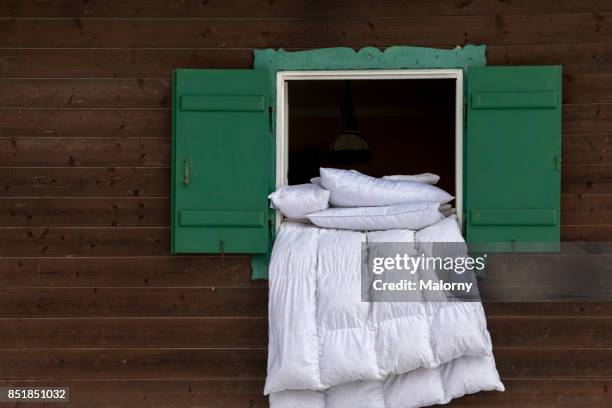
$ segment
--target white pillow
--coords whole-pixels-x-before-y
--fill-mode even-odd
[[[456,215],[451,215],[436,223],[416,233],[416,238],[417,242],[427,243],[440,242],[464,242],[464,239],[461,233]]]
[[[441,176],[431,173],[421,173],[423,174],[409,175],[392,175],[381,177],[386,180],[405,181],[412,181],[429,184],[435,185],[439,180]]]
[[[306,214],[316,211],[324,210],[329,207],[329,200],[330,192],[315,184],[303,184],[291,186],[279,186],[276,191],[269,195],[272,202],[272,208],[279,209],[284,216],[294,219],[304,219]]]
[[[325,168],[321,168],[320,171],[322,187],[331,191],[330,202],[333,206],[346,207],[373,206],[382,206],[414,202],[429,202],[446,203],[454,199],[451,195],[438,187],[432,185],[410,181],[385,180],[371,177],[355,171]]]
[[[417,230],[431,225],[444,218],[439,209],[439,203],[431,202],[420,202],[378,207],[333,208],[308,214],[307,218],[314,224],[320,227],[342,229],[369,231],[399,229]]]

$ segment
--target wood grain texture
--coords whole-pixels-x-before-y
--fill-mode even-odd
[[[122,408],[134,408],[144,406],[158,408],[174,408],[178,406],[194,406],[206,408],[226,407],[231,408],[261,408],[269,406],[267,397],[262,396],[263,380],[226,379],[219,380],[137,380],[72,379],[59,381],[47,380],[0,380],[1,385],[38,387],[47,386],[71,386],[71,402],[63,405],[70,408],[97,408],[107,406]],[[464,397],[453,401],[452,407],[521,408],[608,408],[610,401],[608,389],[612,386],[612,380],[538,379],[505,379],[506,392],[485,392]],[[40,404],[19,403],[19,407],[30,408],[40,407]]]
[[[218,287],[267,287],[267,281],[250,281],[250,256],[228,255],[222,256],[177,256],[165,255],[154,257],[135,256],[125,257],[56,257],[0,258],[0,287],[6,288],[15,287],[111,287]]]
[[[176,68],[251,68],[253,60],[253,54],[251,48],[231,49],[204,48],[183,49],[53,49],[12,49],[0,49],[0,76],[6,78],[93,78],[97,77],[106,78],[170,78],[172,70]]]
[[[513,318],[491,317],[487,320],[487,325],[496,347],[571,348],[612,348],[612,318],[570,318],[522,317],[518,316]]]
[[[360,47],[366,45],[385,47],[400,44],[452,46],[469,43],[505,44],[592,43],[609,42],[612,38],[612,32],[609,28],[610,12],[593,13],[456,16],[423,16],[374,18],[326,18],[308,19],[304,18],[262,19],[187,19],[181,20],[147,19],[0,19],[0,48],[192,48],[203,47],[226,48],[251,48],[280,47],[289,44],[293,47],[304,48],[327,47],[331,45]],[[54,32],[53,37],[44,34]]]
[[[600,134],[565,134],[562,141],[562,161],[567,164],[612,164],[612,153],[609,151],[612,146],[612,134],[608,133],[602,133]]]
[[[94,227],[167,227],[170,223],[170,199],[165,197],[157,198],[123,197],[106,197],[84,198],[57,197],[53,198],[5,198],[0,201],[0,225],[7,227],[77,227],[81,226]]]
[[[404,3],[393,0],[385,0],[377,2],[377,7],[371,7],[371,3],[365,0],[356,0],[347,5],[344,1],[329,0],[313,2],[308,0],[295,0],[279,2],[260,2],[256,0],[238,1],[228,1],[216,0],[203,2],[194,0],[182,1],[177,0],[167,1],[156,0],[143,3],[126,2],[118,0],[108,0],[93,2],[84,2],[76,0],[64,0],[60,2],[41,3],[31,0],[9,0],[2,3],[0,10],[0,17],[73,18],[193,18],[197,17],[216,18],[238,17],[245,18],[276,18],[302,16],[311,18],[318,17],[341,17],[400,16],[509,14],[526,13],[576,13],[612,11],[608,3],[600,0],[581,1],[569,0],[561,0],[551,4],[547,2],[533,2],[526,0],[507,2],[492,2],[485,0],[479,0],[458,3],[451,0],[432,2],[421,0]]]
[[[158,168],[94,167],[84,168],[64,167],[62,168],[0,168],[0,197],[135,197],[169,197],[170,168]]]
[[[14,349],[33,348],[197,348],[267,347],[268,341],[267,319],[263,317],[251,318],[244,317],[226,318],[215,317],[211,318],[122,318],[97,319],[93,318],[53,319],[0,319],[0,328],[3,332],[0,342],[0,348]]]
[[[32,228],[0,228],[0,256],[128,256],[136,253],[142,256],[161,255],[169,254],[170,232],[169,228],[106,228],[102,227],[94,228],[86,228],[34,227]]]
[[[27,379],[30,375],[40,379],[66,379],[86,377],[104,379],[112,378],[121,379],[180,379],[184,380],[224,378],[245,379],[261,379],[265,378],[267,353],[266,348],[240,348],[226,349],[204,348],[162,349],[36,349],[22,350],[18,353],[9,349],[0,349],[0,356],[4,364],[0,367],[0,378]],[[495,348],[496,364],[501,376],[505,378],[525,378],[610,379],[612,375],[612,366],[608,363],[612,357],[612,349],[585,349]],[[533,364],[534,358],[539,364]]]
[[[253,58],[251,48],[236,48],[226,49],[197,47],[190,49],[180,48],[176,49],[160,48],[140,49],[136,48],[128,49],[119,48],[109,49],[22,49],[16,48],[0,49],[0,77],[5,78],[156,78],[169,79],[174,68],[248,68],[252,66]],[[583,43],[579,44],[490,45],[487,48],[487,62],[491,65],[562,65],[565,74],[606,74],[612,72],[612,43]],[[302,48],[283,47],[289,50],[297,50]]]
[[[536,317],[572,317],[576,318],[583,317],[612,317],[612,303],[606,302],[597,303],[595,302],[499,302],[496,303],[492,302],[483,304],[487,317],[507,317],[511,316]]]
[[[582,407],[601,408],[608,408],[610,404],[609,390],[612,382],[608,380],[542,379],[503,379],[506,389],[505,393],[493,392],[486,392],[464,397],[452,402],[452,407],[515,408],[578,408]]]
[[[171,83],[169,79],[118,79],[114,78],[106,79],[99,79],[8,79],[0,80],[0,85],[4,90],[0,99],[0,107],[5,108],[133,108],[170,108],[171,98]]]
[[[104,137],[113,138],[148,137],[169,138],[171,131],[171,112],[165,109],[62,109],[0,109],[0,137],[7,138],[31,137],[70,138],[100,138]]]
[[[17,353],[13,350],[0,349],[0,353],[3,363],[0,367],[0,378],[25,379],[32,377],[39,379],[70,379],[74,378],[123,379],[213,379],[220,378],[243,379],[265,379],[267,353],[265,348],[204,349],[200,348],[180,349],[112,349],[36,349],[22,350]]]
[[[66,140],[62,138],[42,138],[0,138],[0,167],[135,167],[169,167],[171,160],[171,138],[83,138]]]
[[[204,318],[200,317],[166,318],[118,318],[19,318],[0,318],[0,327],[4,333],[0,340],[0,348],[129,348],[266,347],[268,343],[267,319],[263,317]],[[572,318],[518,317],[490,317],[487,323],[495,347],[568,348],[612,348],[612,318]]]
[[[228,379],[194,380],[133,380],[101,379],[37,380],[8,381],[0,379],[0,383],[4,386],[69,386],[71,391],[71,402],[62,405],[71,408],[97,408],[106,407],[129,408],[145,407],[158,408],[193,407],[210,408],[269,408],[268,398],[263,395],[264,379],[248,379],[226,378]],[[44,405],[37,403],[19,403],[19,407],[32,408],[39,408]]]
[[[179,287],[151,288],[134,287],[115,288],[0,288],[0,317],[11,318],[24,318],[28,317],[45,318],[86,317],[248,317],[267,317],[267,287],[253,288],[218,287],[212,286],[200,288]]]

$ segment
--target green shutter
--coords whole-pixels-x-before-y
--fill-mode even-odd
[[[270,190],[271,158],[271,130],[269,106],[269,81],[265,72],[253,70],[193,70],[182,69],[174,71],[173,96],[173,154],[172,189],[172,253],[241,253],[260,254],[267,253],[269,248],[270,215],[267,196]]]
[[[506,243],[509,249],[523,242],[554,243],[560,241],[560,217],[561,99],[562,71],[560,66],[536,66],[506,67],[479,67],[469,68],[467,76],[467,120],[465,180],[465,205],[466,235],[468,241],[474,243]]]

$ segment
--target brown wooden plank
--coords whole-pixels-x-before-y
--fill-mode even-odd
[[[563,129],[563,133],[612,133],[612,104],[583,104],[581,105],[564,105],[562,119]]]
[[[487,65],[563,65],[563,73],[607,73],[612,71],[612,43],[558,44],[553,42],[549,44],[535,45],[487,45]]]
[[[612,144],[612,134],[607,133],[601,134],[572,134],[564,135],[562,143],[562,161],[566,164],[612,164],[612,153],[610,148]]]
[[[315,3],[305,0],[297,0],[278,2],[261,2],[256,0],[240,1],[229,1],[215,0],[203,2],[194,0],[183,1],[175,0],[169,1],[155,0],[142,3],[116,0],[85,2],[77,0],[64,0],[60,2],[37,2],[33,0],[7,0],[0,7],[0,17],[73,18],[132,18],[182,18],[207,17],[226,18],[231,17],[252,18],[257,17],[274,18],[299,16],[310,17],[351,17],[437,15],[464,15],[538,13],[574,13],[611,11],[612,9],[607,2],[599,0],[582,1],[562,0],[551,3],[544,1],[535,2],[526,0],[507,2],[492,2],[485,0],[477,0],[459,3],[449,0],[430,2],[419,0],[405,3],[394,0],[382,0],[377,2],[376,7],[371,7],[371,3],[366,0],[354,0],[347,4],[341,1],[319,1]]]
[[[612,242],[612,226],[608,225],[570,225],[570,226],[561,226],[561,240],[567,241],[590,242]]]
[[[498,371],[503,378],[581,378],[588,379],[592,378],[607,379],[612,378],[612,349],[549,349],[535,348],[531,349],[525,348],[493,348]]]
[[[124,379],[217,379],[225,378],[240,379],[261,379],[265,377],[267,352],[264,348],[232,349],[195,349],[30,349],[16,350],[0,349],[0,356],[3,362],[0,366],[0,378],[21,379],[35,378],[40,379],[101,378]]]
[[[124,138],[133,137],[154,137],[169,138],[171,134],[171,111],[166,109],[0,109],[0,137],[10,138],[25,137],[75,137],[79,138],[100,137]]]
[[[562,190],[563,194],[607,194],[612,192],[612,165],[579,165],[571,164],[562,166]]]
[[[575,245],[563,242],[559,252],[532,254],[519,253],[513,254],[488,254],[487,263],[487,276],[479,281],[479,287],[485,301],[499,301],[499,297],[493,299],[494,295],[502,296],[508,301],[517,301],[528,296],[541,301],[560,301],[564,295],[567,300],[593,301],[598,300],[612,302],[612,246],[599,243],[590,245],[582,243]]]
[[[565,73],[563,83],[563,99],[564,103],[608,103],[612,102],[612,74],[608,73],[586,74],[579,74]]]
[[[15,78],[31,78],[42,77],[53,78],[104,77],[160,78],[169,79],[174,68],[251,68],[253,59],[251,48],[235,49],[194,49],[6,49],[0,50],[0,77]]]
[[[54,387],[69,386],[71,390],[71,402],[62,405],[69,408],[98,408],[108,406],[120,408],[131,408],[142,407],[144,400],[149,408],[174,408],[178,406],[196,406],[204,408],[259,408],[268,407],[268,399],[262,395],[264,384],[263,380],[118,380],[90,379],[71,379],[69,380],[0,380],[1,386],[26,387]],[[608,408],[610,404],[609,390],[612,386],[612,380],[537,379],[505,379],[506,392],[483,392],[453,400],[452,407],[521,408]],[[19,403],[20,408],[36,408],[42,405],[34,403]]]
[[[269,407],[268,398],[263,395],[264,379],[235,379],[229,378],[221,380],[125,380],[85,379],[55,380],[0,380],[1,386],[26,387],[60,387],[69,386],[71,402],[61,404],[68,408],[98,408],[105,407],[128,408],[139,408],[145,405],[150,408],[198,407],[205,408],[265,408]],[[46,404],[21,402],[17,405],[21,408],[35,408],[43,406]],[[4,404],[9,407],[13,406]]]
[[[0,107],[5,108],[120,108],[126,107],[135,108],[169,108],[171,103],[171,83],[169,79],[127,79],[123,78],[97,79],[0,79],[0,86],[4,90],[0,96]]]
[[[494,303],[484,303],[483,305],[488,318],[497,317],[522,316],[531,316],[542,317],[546,316],[579,317],[612,317],[612,303],[579,302],[496,302]]]
[[[23,349],[16,353],[14,349],[1,349],[0,353],[3,363],[0,367],[0,378],[27,379],[32,377],[40,379],[84,378],[189,379],[236,378],[260,379],[265,377],[267,352],[265,348],[229,349],[111,349]],[[612,349],[528,349],[496,348],[494,352],[498,369],[502,378],[591,378],[608,379],[612,377],[612,365],[608,364],[612,356]]]
[[[472,16],[415,16],[396,18],[312,19],[198,19],[178,20],[156,19],[123,19],[111,20],[89,19],[0,19],[0,48],[91,48],[107,47],[118,48],[170,48],[215,47],[223,48],[240,47],[325,47],[331,44],[342,46],[389,46],[399,44],[428,45],[435,44],[450,46],[468,43],[507,44],[583,43],[588,42],[600,43],[612,41],[612,30],[608,30],[609,12],[592,14],[543,14]]]
[[[80,226],[97,227],[168,227],[170,223],[170,198],[149,198],[131,197],[107,198],[103,197],[89,198],[57,198],[5,198],[0,201],[0,225],[7,227],[76,227]]]
[[[267,334],[267,319],[263,317],[257,318],[127,318],[63,319],[0,319],[0,328],[3,334],[0,338],[0,348],[103,348],[107,347],[120,348],[189,348],[266,347],[268,343]]]
[[[483,392],[467,396],[453,401],[452,407],[520,408],[608,408],[612,402],[608,391],[612,385],[612,381],[608,380],[543,379],[502,379],[507,390],[503,393],[497,392]]]
[[[562,225],[612,225],[612,194],[578,194],[574,195],[562,195],[561,222]]]
[[[172,49],[0,49],[0,77],[9,78],[95,78],[113,78],[117,77],[169,79],[174,68],[251,68],[253,59],[251,48],[220,49],[216,48]],[[612,43],[585,43],[580,44],[506,45],[491,45],[487,47],[487,64],[492,65],[563,65],[563,73],[608,73],[612,71]],[[296,48],[284,47],[291,50]]]
[[[105,407],[128,408],[146,407],[153,408],[197,407],[206,408],[265,408],[269,407],[268,398],[263,395],[264,379],[235,379],[229,378],[220,380],[117,380],[95,379],[46,380],[0,380],[1,386],[44,387],[59,387],[70,386],[71,401],[61,405],[68,408],[98,408]],[[21,402],[17,405],[21,408],[38,408],[47,404]]]
[[[0,138],[0,167],[109,167],[113,166],[122,167],[170,167],[171,137],[165,138],[81,138]]]
[[[0,348],[186,348],[209,347],[267,347],[267,318],[254,318],[153,318],[31,319],[0,319],[0,327],[4,335],[0,338]],[[612,318],[563,318],[529,317],[501,318],[491,317],[487,323],[495,347],[611,348],[612,344]]]
[[[0,317],[14,318],[39,317],[51,318],[70,317],[232,317],[236,316],[249,317],[267,317],[267,287],[239,288],[212,287],[206,288],[183,288],[35,288],[0,288]]]
[[[114,258],[106,257],[97,257],[77,258],[73,257],[43,258],[0,258],[0,287],[159,287],[183,287],[187,286],[198,287],[267,287],[267,281],[251,281],[250,276],[251,271],[250,256],[227,255],[221,256],[183,256],[171,255],[156,257],[146,257],[133,254],[135,256]]]
[[[568,348],[574,347],[579,348],[612,348],[612,318],[563,318],[531,317],[527,318],[517,317],[512,318],[504,317],[488,317],[487,324],[495,347],[517,347]]]
[[[0,168],[0,197],[55,197],[59,196],[76,197],[167,197],[169,192],[170,168],[143,168],[110,167],[102,168]]]
[[[170,254],[170,228],[133,228],[129,227],[121,228],[88,227],[84,228],[41,227],[13,228],[0,228],[0,256],[130,256],[136,254],[140,256],[165,255]]]
[[[561,256],[555,253],[543,254],[518,254],[514,255],[489,254],[487,265],[487,277],[480,280],[479,286],[482,299],[486,302],[553,302],[566,301],[597,302],[612,302],[612,257],[609,244],[595,243],[597,244],[573,246],[565,242],[561,246]],[[606,254],[598,255],[603,250]],[[566,227],[561,227],[564,232]]]

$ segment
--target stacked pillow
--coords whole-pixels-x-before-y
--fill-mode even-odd
[[[433,185],[414,181],[398,180],[392,180],[376,178],[354,171],[337,169],[320,168],[321,186],[331,192],[330,199],[330,204],[339,207],[382,206],[414,202],[436,202],[442,204],[450,201],[454,198],[442,189]]]
[[[304,219],[308,213],[311,213],[329,208],[329,203],[330,191],[324,189],[318,185],[314,184],[302,184],[291,186],[281,186],[274,192],[267,197],[271,200],[271,207],[280,210],[283,215],[292,219]]]
[[[438,222],[445,217],[440,211],[440,206],[452,200],[452,196],[434,185],[440,178],[436,175],[428,173],[412,176],[389,176],[383,179],[371,177],[353,170],[320,168],[320,178],[311,179],[311,184],[295,186],[283,186],[270,196],[275,207],[280,209],[282,213],[290,218],[307,218],[314,224],[321,227],[356,230],[376,230],[407,229],[418,230]],[[336,208],[327,209],[330,204]]]
[[[439,203],[423,202],[415,202],[388,206],[370,207],[343,207],[333,208],[308,214],[307,218],[314,224],[321,227],[329,228],[370,231],[400,229],[420,230],[445,218],[439,210]]]

